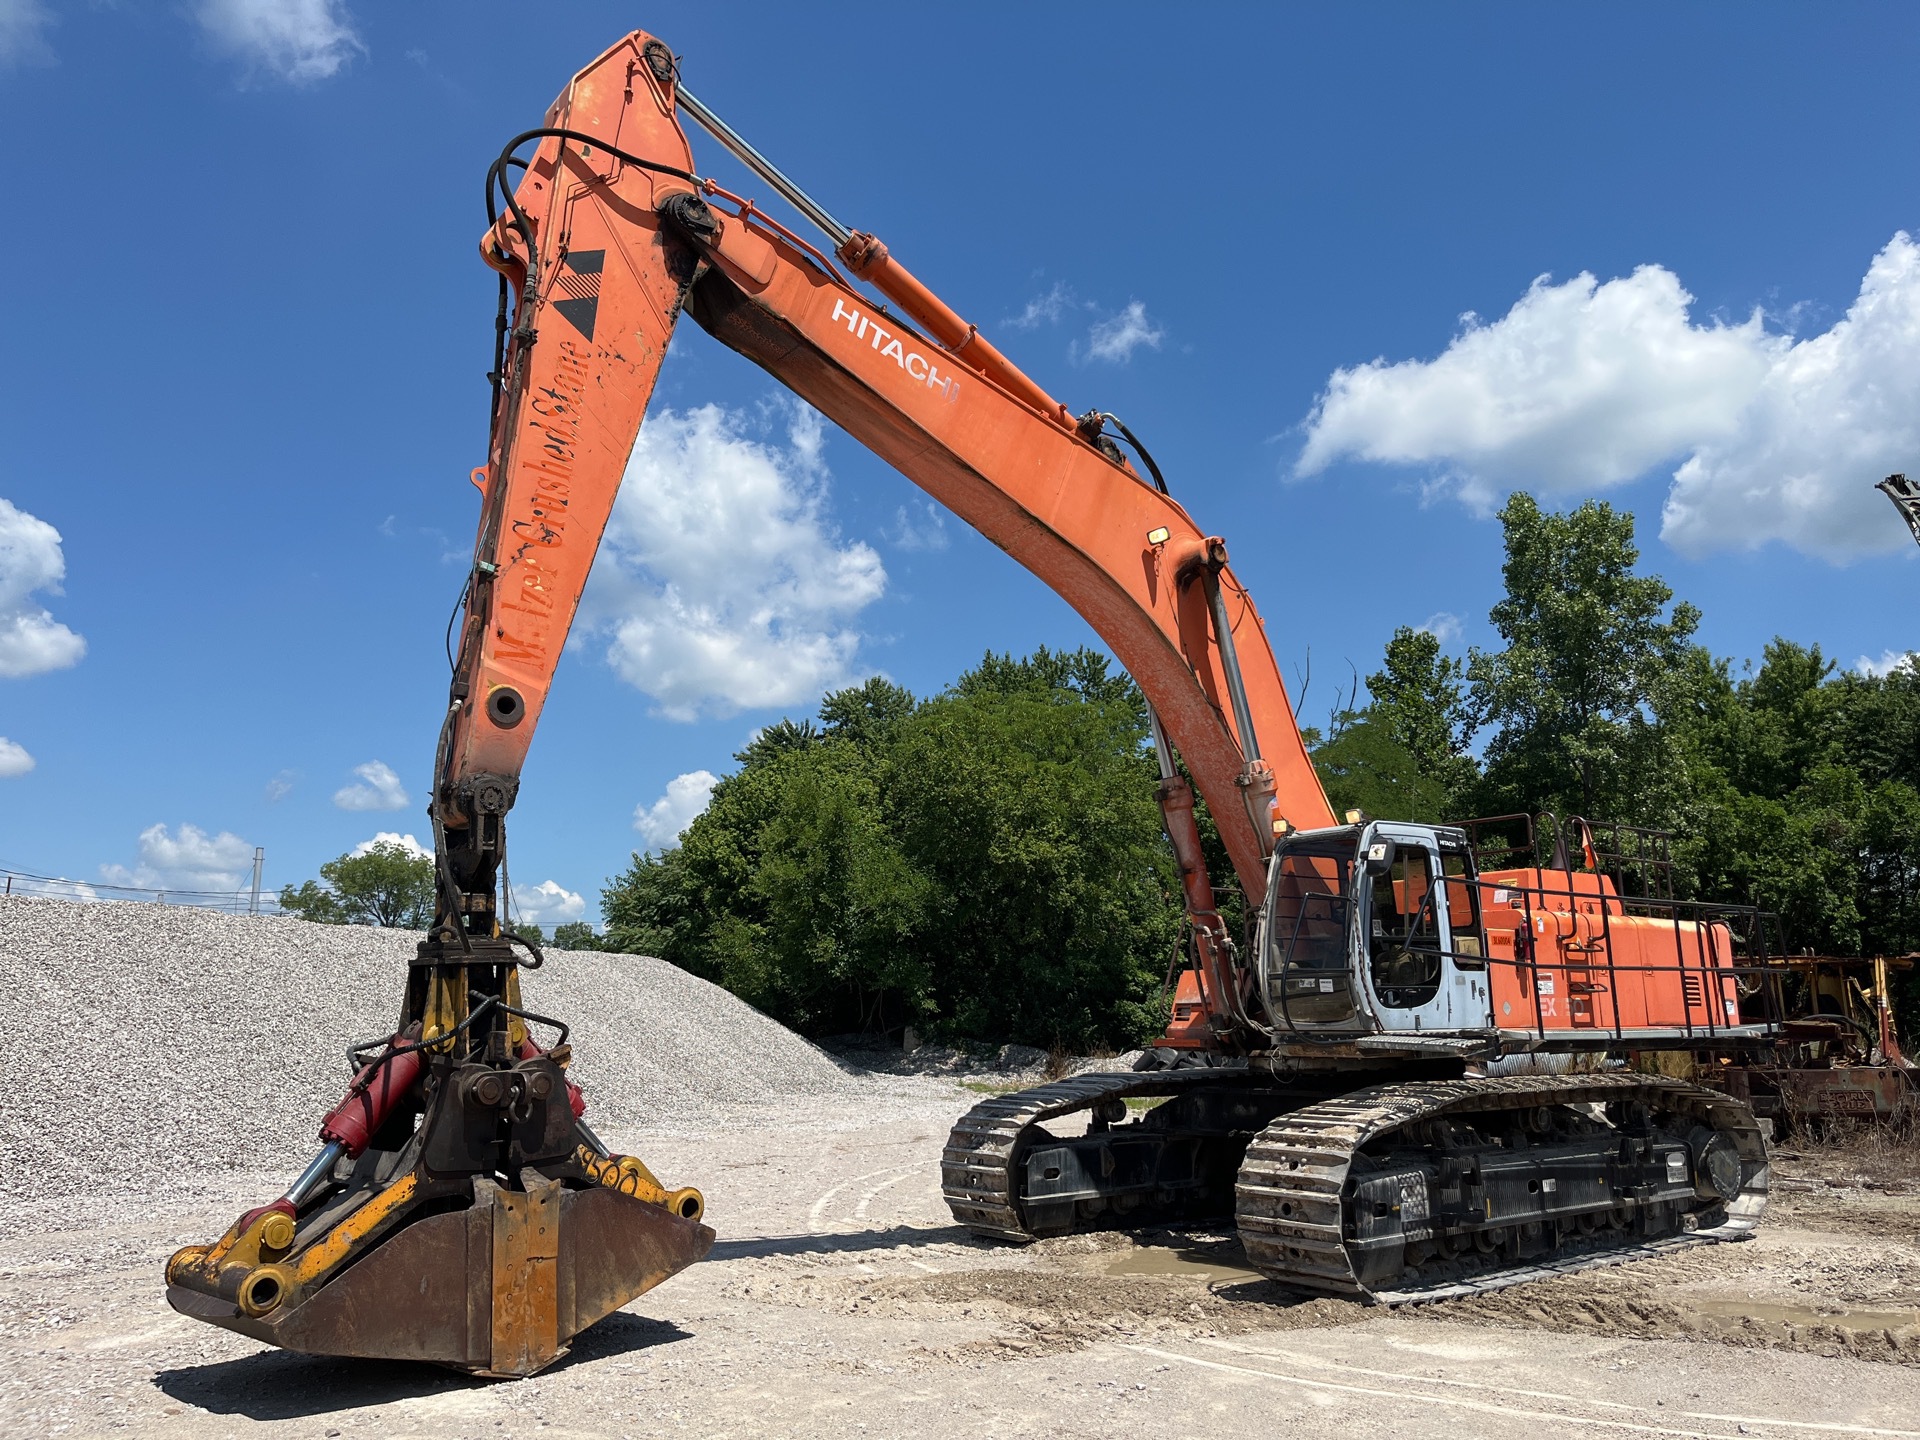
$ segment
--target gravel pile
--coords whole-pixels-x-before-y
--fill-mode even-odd
[[[291,1174],[317,1150],[317,1125],[349,1079],[344,1047],[392,1029],[416,934],[131,903],[84,904],[0,897],[0,984],[11,1021],[9,1081],[0,1092],[0,1187],[11,1198],[187,1186],[210,1172],[241,1170]],[[697,1131],[779,1114],[859,1114],[876,1101],[908,1098],[901,1081],[859,1075],[725,991],[655,959],[551,950],[545,968],[522,977],[527,1006],[573,1025],[574,1075],[589,1095],[588,1118],[612,1141],[636,1131]]]

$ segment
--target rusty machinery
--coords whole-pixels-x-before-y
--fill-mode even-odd
[[[1757,1115],[1770,1119],[1781,1133],[1801,1132],[1835,1120],[1905,1125],[1920,1112],[1920,1070],[1904,1055],[1895,1024],[1890,983],[1893,973],[1912,969],[1920,956],[1843,957],[1796,955],[1768,958],[1785,998],[1785,1018],[1772,1045],[1739,1053],[1703,1070],[1703,1080],[1749,1103]]]

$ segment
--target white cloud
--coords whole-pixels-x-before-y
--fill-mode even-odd
[[[350,853],[356,857],[368,854],[378,845],[389,845],[396,846],[416,858],[432,858],[432,852],[426,848],[410,833],[378,832],[371,838],[358,843]]]
[[[267,784],[264,790],[264,798],[270,803],[276,803],[294,790],[298,777],[297,772],[290,770],[282,770],[274,775]]]
[[[28,895],[67,900],[82,903],[94,903],[102,898],[94,886],[87,883],[65,879],[38,880],[16,875],[12,880],[11,895]]]
[[[516,889],[513,897],[515,917],[544,925],[565,923],[581,919],[585,915],[586,903],[582,895],[568,890],[549,878],[527,892]]]
[[[102,880],[110,884],[150,889],[209,891],[236,891],[250,880],[254,845],[225,830],[213,836],[191,824],[181,824],[176,835],[164,824],[154,824],[139,834],[139,861],[132,869],[118,864],[101,866]]]
[[[0,499],[0,678],[18,678],[72,666],[84,656],[87,642],[31,598],[36,591],[58,594],[65,572],[60,533],[52,526]]]
[[[1863,655],[1856,661],[1855,671],[1866,678],[1885,678],[1913,659],[1920,662],[1920,656],[1912,652],[1885,650],[1879,660]]]
[[[36,762],[29,752],[21,745],[0,735],[0,779],[17,777],[28,773],[35,768]]]
[[[1043,324],[1055,324],[1067,308],[1074,303],[1072,290],[1062,282],[1055,282],[1048,291],[1028,301],[1020,314],[1003,322],[1011,329],[1032,330]]]
[[[1456,641],[1463,635],[1461,618],[1449,612],[1436,612],[1414,629],[1419,632],[1431,634],[1443,645]]]
[[[355,767],[353,773],[360,778],[360,782],[342,788],[334,794],[333,803],[340,809],[353,811],[398,810],[408,805],[409,797],[396,773],[383,762],[376,760]]]
[[[199,0],[194,15],[214,46],[246,63],[250,68],[264,69],[292,83],[307,83],[332,77],[357,53],[367,50],[355,31],[343,0]]]
[[[664,410],[648,418],[636,444],[583,604],[584,627],[610,635],[608,659],[619,675],[657,701],[659,713],[676,720],[730,715],[746,708],[792,705],[850,680],[861,634],[852,624],[859,611],[883,594],[887,577],[878,553],[861,541],[842,542],[828,517],[823,421],[804,405],[787,408],[789,435],[784,447],[749,438],[744,417],[711,405],[685,412]]]
[[[950,542],[945,526],[945,516],[938,506],[929,501],[917,501],[911,506],[897,507],[895,529],[885,537],[899,549],[909,551],[939,551],[947,549]]]
[[[664,849],[672,846],[692,821],[705,810],[720,777],[702,769],[681,774],[668,783],[663,795],[650,805],[642,804],[635,808],[633,826],[647,840],[649,849]]]
[[[1294,473],[1311,476],[1341,457],[1437,467],[1443,488],[1484,509],[1502,491],[1585,492],[1631,481],[1664,462],[1680,460],[1666,503],[1662,536],[1683,552],[1755,547],[1774,539],[1831,559],[1900,547],[1910,537],[1871,488],[1883,474],[1920,465],[1920,250],[1902,231],[1874,258],[1849,313],[1824,333],[1801,340],[1767,331],[1760,310],[1738,324],[1693,321],[1690,296],[1673,273],[1655,265],[1600,284],[1588,273],[1556,286],[1542,276],[1504,316],[1488,324],[1470,313],[1447,350],[1431,361],[1374,362],[1335,372],[1306,422],[1306,441]]]
[[[1913,540],[1902,519],[1873,486],[1889,472],[1915,469],[1920,456],[1920,247],[1902,231],[1875,257],[1847,314],[1828,331],[1791,345],[1776,357],[1734,435],[1702,443],[1677,471],[1663,513],[1662,537],[1689,554],[1724,547],[1752,548],[1773,539],[1837,562],[1857,554],[1906,548]]]
[[[54,17],[42,0],[0,0],[0,64],[50,64],[54,57],[46,38],[46,32],[54,22]]]
[[[1090,329],[1084,353],[1088,359],[1125,363],[1140,346],[1158,349],[1165,332],[1149,320],[1143,302],[1132,301],[1118,314],[1094,324]]]

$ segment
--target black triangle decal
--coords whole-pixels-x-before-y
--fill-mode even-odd
[[[568,268],[579,274],[599,274],[603,271],[605,250],[599,250],[574,252],[567,255],[564,262]]]
[[[596,296],[582,299],[559,300],[554,303],[554,308],[565,318],[588,340],[593,340],[598,300]]]

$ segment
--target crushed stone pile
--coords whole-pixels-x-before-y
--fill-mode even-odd
[[[317,1149],[317,1124],[349,1082],[346,1045],[392,1032],[418,934],[134,903],[88,903],[0,897],[0,979],[14,1023],[9,1084],[0,1090],[0,1186],[10,1200],[96,1191],[192,1189],[195,1177],[236,1170],[295,1173]],[[903,1082],[858,1074],[724,990],[654,958],[551,950],[542,970],[522,973],[526,1006],[572,1025],[573,1076],[588,1094],[588,1120],[614,1144],[637,1130],[691,1132],[811,1110],[849,1112],[901,1090]]]

